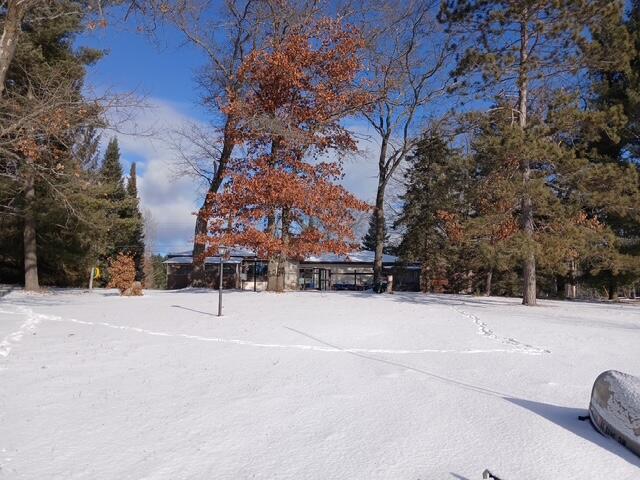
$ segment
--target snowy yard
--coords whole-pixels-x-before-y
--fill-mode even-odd
[[[486,467],[507,480],[546,479],[640,479],[640,459],[576,418],[586,413],[592,382],[601,371],[612,368],[640,375],[640,306],[542,301],[541,307],[524,308],[514,299],[411,294],[373,295],[358,293],[225,293],[225,318],[216,317],[216,293],[193,290],[180,292],[151,291],[141,298],[122,298],[110,292],[57,291],[46,295],[8,294],[0,302],[0,479],[422,479],[478,479]]]

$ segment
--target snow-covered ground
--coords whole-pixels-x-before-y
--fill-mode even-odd
[[[610,368],[640,375],[640,306],[543,301],[537,308],[522,307],[516,299],[411,294],[377,295],[358,293],[225,293],[225,317],[216,318],[217,296],[212,292],[194,290],[178,292],[149,291],[143,298],[122,298],[111,292],[56,291],[42,296],[14,292],[0,299],[0,479],[412,479],[479,479],[487,466],[505,480],[548,479],[640,479],[640,459],[577,418],[586,413],[592,383],[599,373]]]

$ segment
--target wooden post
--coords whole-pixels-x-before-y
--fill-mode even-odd
[[[92,267],[91,269],[89,283],[89,290],[92,290],[93,286],[93,280],[95,271],[95,267]]]

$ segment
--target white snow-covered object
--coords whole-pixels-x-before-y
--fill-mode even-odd
[[[640,457],[640,378],[614,370],[609,370],[600,374],[595,381],[592,391],[589,409],[590,419],[597,430],[604,435],[612,437]]]

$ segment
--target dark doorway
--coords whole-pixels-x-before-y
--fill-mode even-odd
[[[331,277],[331,273],[330,269],[322,268],[315,268],[314,271],[314,276],[316,280],[315,284],[317,289],[321,290],[329,290],[331,286],[331,282],[330,281]]]

